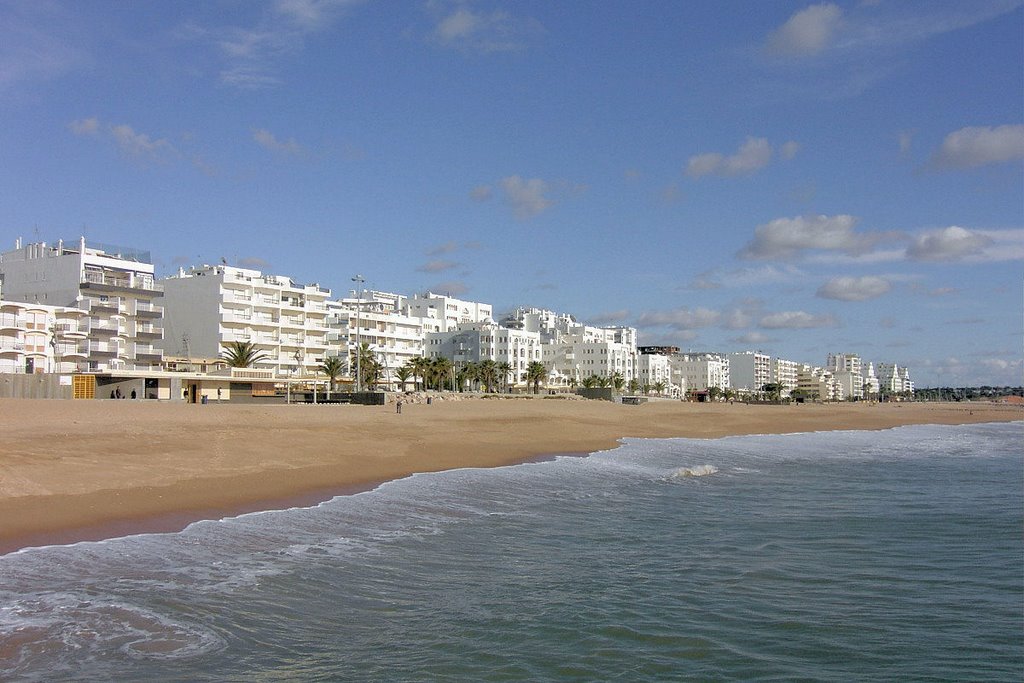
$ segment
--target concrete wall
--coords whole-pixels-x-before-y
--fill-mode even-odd
[[[54,374],[0,374],[0,398],[67,399],[71,399],[73,390],[71,384],[61,385],[60,380],[61,376]]]

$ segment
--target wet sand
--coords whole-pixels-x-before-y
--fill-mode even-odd
[[[1024,419],[1024,408],[997,404],[879,404],[789,405],[697,404],[663,400],[635,406],[536,397],[531,399],[434,400],[433,404],[406,404],[399,416],[393,406],[305,405],[252,406],[234,405],[192,405],[136,401],[59,401],[0,399],[0,554],[26,546],[99,539],[140,532],[178,530],[198,519],[218,518],[249,511],[313,504],[339,494],[369,489],[380,483],[415,473],[465,467],[494,467],[560,454],[584,453],[613,448],[621,437],[680,437],[715,438],[730,435],[837,430],[874,430],[909,424],[954,424]]]

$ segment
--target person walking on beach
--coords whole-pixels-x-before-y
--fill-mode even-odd
[[[401,415],[402,411],[402,402],[403,401],[400,400],[396,401],[396,413]]]

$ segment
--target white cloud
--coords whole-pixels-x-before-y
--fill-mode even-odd
[[[901,155],[907,155],[911,150],[914,136],[917,132],[912,130],[910,131],[901,131],[899,135],[899,149]]]
[[[123,153],[132,157],[139,158],[158,159],[165,153],[172,153],[176,151],[167,139],[152,139],[148,135],[136,132],[132,127],[126,124],[122,124],[109,127],[109,132]]]
[[[836,325],[836,320],[830,315],[817,316],[803,311],[787,311],[767,315],[761,318],[759,325],[766,329],[803,329],[827,327],[832,327]]]
[[[1003,125],[995,127],[966,127],[953,132],[946,136],[940,148],[932,157],[932,165],[939,168],[966,169],[1024,159],[1024,125]]]
[[[783,144],[780,148],[780,155],[782,159],[787,160],[794,158],[799,151],[801,146],[798,142],[790,140]]]
[[[77,135],[96,135],[99,131],[100,125],[98,119],[94,117],[92,118],[84,119],[72,121],[69,125],[70,130]]]
[[[873,276],[864,276],[862,277],[836,277],[823,284],[817,291],[817,297],[845,301],[864,301],[877,298],[889,292],[892,286],[890,282],[885,278]]]
[[[717,152],[703,154],[692,156],[688,161],[685,173],[690,177],[699,178],[706,175],[735,176],[751,173],[767,166],[771,159],[773,152],[771,146],[766,138],[760,138],[748,137],[734,155],[726,156]]]
[[[278,140],[269,130],[253,128],[252,131],[254,141],[264,148],[277,153],[292,155],[296,155],[300,154],[305,150],[302,146],[292,138],[285,140]]]
[[[775,340],[771,337],[760,332],[752,331],[737,337],[733,338],[732,342],[743,345],[755,345],[767,343]]]
[[[630,311],[627,309],[621,309],[619,310],[611,311],[600,313],[590,317],[588,322],[593,325],[615,325],[624,323],[630,316]]]
[[[858,255],[866,252],[884,236],[880,235],[860,234],[853,231],[858,219],[849,215],[813,215],[791,218],[779,218],[756,227],[754,239],[738,253],[741,258],[756,259],[784,259],[797,257],[807,250],[835,250],[851,255]]]
[[[504,191],[506,200],[512,207],[516,216],[521,219],[529,219],[541,213],[552,206],[554,202],[544,195],[550,190],[549,184],[540,178],[524,179],[517,175],[504,178],[499,182]]]
[[[505,12],[497,10],[489,13],[475,12],[465,6],[460,6],[452,12],[439,19],[431,35],[433,42],[445,47],[469,51],[485,53],[516,51],[525,48],[529,39],[542,30],[538,22],[532,19],[515,17]]]
[[[907,250],[907,258],[912,260],[925,261],[954,261],[980,255],[984,248],[992,244],[992,238],[984,234],[955,226],[951,226],[943,229],[927,232],[915,238]]]
[[[459,265],[457,262],[439,259],[435,259],[427,262],[427,263],[419,267],[417,270],[421,272],[434,273],[452,269]]]
[[[818,54],[830,46],[838,29],[841,25],[843,12],[836,4],[824,3],[817,5],[813,5],[795,13],[780,27],[769,35],[765,45],[765,51],[772,55],[800,57]]]

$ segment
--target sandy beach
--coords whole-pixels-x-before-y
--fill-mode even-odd
[[[292,405],[288,406],[194,405],[133,401],[84,401],[0,400],[0,553],[28,546],[106,538],[133,532],[177,530],[198,519],[219,518],[241,512],[309,504],[415,473],[463,467],[493,467],[559,454],[584,453],[613,448],[621,437],[680,437],[713,438],[731,435],[837,430],[875,430],[910,424],[956,424],[1024,419],[1024,408],[997,404],[877,404],[791,405],[697,404],[664,401],[629,407],[608,402],[537,399],[434,400],[433,404],[407,404],[399,415],[393,406]]]

